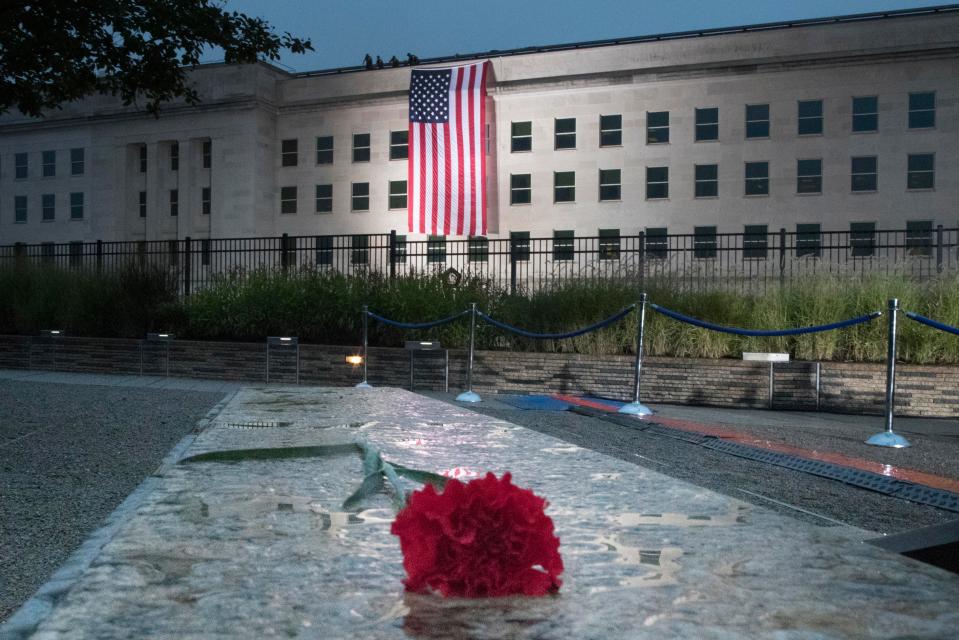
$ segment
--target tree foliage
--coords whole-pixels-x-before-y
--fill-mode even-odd
[[[190,104],[198,103],[200,98],[188,82],[187,71],[199,63],[200,55],[209,47],[221,48],[227,63],[250,63],[260,59],[276,60],[284,48],[298,54],[313,49],[310,40],[297,38],[288,33],[277,35],[266,21],[237,12],[228,12],[215,0],[0,0],[0,114],[14,108],[30,116],[40,116],[44,111],[97,92],[120,96],[125,106],[143,101],[147,110],[156,114],[161,104],[181,96]]]

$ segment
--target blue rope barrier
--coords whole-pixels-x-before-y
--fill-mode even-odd
[[[839,322],[823,325],[777,330],[756,330],[735,328],[718,325],[684,315],[657,305],[650,303],[651,308],[661,314],[682,322],[714,331],[745,336],[763,336],[770,337],[796,335],[828,331],[847,327],[870,321],[882,315],[879,311]]]
[[[939,330],[957,335],[959,335],[959,328],[933,320],[912,312],[905,311],[904,314],[909,318],[920,323],[934,328]]]
[[[465,315],[469,314],[470,310],[463,311],[448,317],[433,321],[418,323],[407,323],[389,319],[381,316],[370,311],[367,311],[368,316],[380,322],[403,329],[424,329],[449,323],[454,321]]]
[[[482,312],[478,310],[477,315],[485,321],[499,328],[516,334],[525,337],[535,339],[563,339],[575,337],[586,333],[606,327],[618,321],[634,310],[636,305],[634,304],[625,308],[614,315],[589,326],[566,333],[535,333],[518,328],[496,320]]]

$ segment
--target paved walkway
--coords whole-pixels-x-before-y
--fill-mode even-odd
[[[470,410],[395,389],[277,387],[240,390],[203,430],[141,488],[68,575],[59,575],[0,633],[0,637],[52,639],[297,637],[318,638],[629,638],[769,638],[952,637],[959,624],[959,577],[862,542],[870,533],[842,525],[819,526],[794,519]],[[558,597],[444,601],[435,596],[404,594],[402,560],[397,540],[388,533],[392,514],[387,496],[378,495],[361,511],[348,513],[339,505],[363,478],[358,456],[302,457],[319,445],[345,443],[362,439],[379,449],[387,460],[414,468],[467,475],[511,471],[516,482],[548,498],[566,568]],[[293,448],[297,456],[233,455],[229,462],[174,462],[203,453],[267,447]]]

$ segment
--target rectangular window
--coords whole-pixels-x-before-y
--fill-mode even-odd
[[[173,142],[170,146],[170,171],[178,171],[179,167],[179,146],[177,142]]]
[[[857,257],[867,257],[875,255],[876,227],[874,222],[852,222],[850,225],[850,243],[852,256]]]
[[[82,241],[71,241],[69,244],[69,265],[72,267],[77,267],[81,266],[84,246]]]
[[[647,144],[660,144],[669,142],[669,111],[662,111],[660,112],[647,112]]]
[[[718,114],[718,108],[697,108],[695,111],[695,141],[714,141],[718,140],[719,125]]]
[[[85,171],[85,148],[73,148],[71,151],[71,175],[83,175]]]
[[[140,191],[138,195],[138,213],[140,218],[147,218],[147,191]]]
[[[395,263],[407,263],[407,240],[406,235],[395,235],[394,260]]]
[[[554,120],[554,133],[555,149],[575,149],[576,145],[576,118],[563,118]]]
[[[42,214],[42,221],[53,221],[55,218],[55,194],[44,194],[41,196]]]
[[[408,130],[390,131],[390,160],[408,159]]]
[[[333,164],[334,140],[334,136],[322,136],[316,138],[316,165]]]
[[[797,161],[797,193],[813,193],[817,194],[822,193],[822,159],[806,159]]]
[[[768,250],[768,225],[745,225],[743,237],[743,257],[746,259],[766,259]]]
[[[207,169],[211,168],[212,164],[212,140],[205,140],[202,144],[202,167]]]
[[[333,209],[333,184],[322,184],[315,187],[315,213],[331,213]]]
[[[169,191],[169,196],[170,216],[178,216],[178,189],[173,189]]]
[[[510,205],[525,204],[531,204],[531,174],[512,174],[510,177]]]
[[[621,169],[606,169],[608,170],[599,169],[599,201],[617,201],[621,200]]]
[[[139,158],[139,173],[147,173],[147,149],[146,145],[140,145],[138,150]]]
[[[42,161],[41,168],[43,177],[54,177],[56,174],[56,151],[42,151]]]
[[[369,211],[369,183],[364,182],[362,183],[353,183],[351,189],[351,211]]]
[[[211,243],[209,239],[201,239],[201,266],[209,266],[211,262]]]
[[[532,144],[531,125],[530,121],[522,122],[511,122],[511,152],[522,152],[531,151]]]
[[[694,165],[695,185],[695,198],[718,197],[718,165],[714,164],[706,165]]]
[[[770,129],[769,104],[746,105],[745,126],[745,138],[768,138]]]
[[[353,162],[370,162],[370,134],[366,133],[367,134],[352,134],[353,145],[352,154]]]
[[[446,240],[445,236],[439,235],[429,235],[427,243],[427,263],[444,263],[446,260]]]
[[[72,192],[70,195],[70,218],[73,220],[82,220],[84,217],[84,192]]]
[[[821,257],[821,235],[820,224],[815,223],[813,224],[797,224],[796,249],[796,257],[806,256]]]
[[[204,187],[201,191],[201,213],[204,215],[211,215],[211,187]],[[295,214],[296,198],[296,194],[295,191],[293,195],[294,207],[294,212]]]
[[[23,223],[27,222],[27,196],[15,196],[14,200],[15,212],[15,222],[19,223]]]
[[[717,254],[717,226],[696,226],[694,229],[694,258],[715,258]]]
[[[407,180],[389,181],[389,192],[388,199],[389,209],[407,209]]]
[[[853,97],[852,106],[852,132],[870,132],[878,130],[878,96]]]
[[[762,195],[769,195],[769,169],[768,162],[747,162],[745,165],[745,195],[749,196]]]
[[[871,192],[877,190],[877,159],[874,155],[867,157],[853,157],[851,160],[851,190],[854,192]]]
[[[298,162],[298,139],[287,139],[281,141],[281,165],[284,167],[293,166],[297,166]]]
[[[567,202],[575,202],[575,172],[554,172],[554,203]]]
[[[286,186],[281,188],[280,196],[281,214],[297,214],[297,186]]]
[[[646,167],[646,199],[663,199],[668,198],[669,194],[668,177],[669,171],[669,167]]]
[[[368,248],[369,240],[369,236],[365,235],[353,235],[351,239],[351,260],[352,264],[359,264],[364,265],[369,263],[369,252]]]
[[[28,176],[28,153],[15,153],[15,179],[26,179]]]
[[[622,146],[622,115],[600,115],[600,147],[615,146]]]
[[[910,129],[931,128],[935,127],[935,92],[923,92],[919,93],[909,93],[908,126]]]
[[[573,260],[575,252],[574,241],[574,230],[555,230],[553,236],[553,259],[559,261],[566,261]]]
[[[514,231],[510,233],[510,250],[512,259],[516,261],[528,261],[530,256],[530,233],[527,231]]]
[[[599,229],[599,258],[602,260],[616,260],[620,258],[620,229]]]
[[[907,255],[924,257],[932,255],[933,233],[933,222],[929,220],[922,221],[906,221],[906,251]]]
[[[315,263],[318,265],[333,265],[333,256],[334,236],[326,236],[317,236],[315,242]]]
[[[823,133],[823,100],[798,101],[798,135],[817,135]]]
[[[907,188],[911,190],[926,189],[930,189],[934,188],[934,164],[935,158],[934,154],[908,154],[907,177]]]
[[[468,240],[468,258],[469,262],[488,262],[489,251],[488,242],[488,238],[480,236],[470,236]]]
[[[648,258],[659,259],[667,259],[669,251],[669,242],[667,228],[647,228],[645,234],[645,253]]]

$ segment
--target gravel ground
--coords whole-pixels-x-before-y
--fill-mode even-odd
[[[219,393],[27,382],[0,380],[0,507],[0,622],[15,611],[146,477],[155,470],[166,454],[224,395]]]
[[[887,496],[835,481],[722,453],[676,439],[641,432],[603,420],[566,411],[558,412],[521,410],[486,396],[481,404],[471,405],[456,404],[484,414],[494,416],[555,437],[570,443],[621,459],[747,502],[772,509],[794,518],[824,526],[842,523],[880,534],[896,533],[919,527],[940,524],[959,519],[959,514]],[[702,422],[737,424],[723,419],[721,410],[707,409],[712,418]],[[455,394],[427,393],[431,397],[451,401]],[[816,419],[806,414],[807,422]],[[683,415],[687,419],[693,420],[693,415]],[[951,450],[956,451],[955,438]]]

